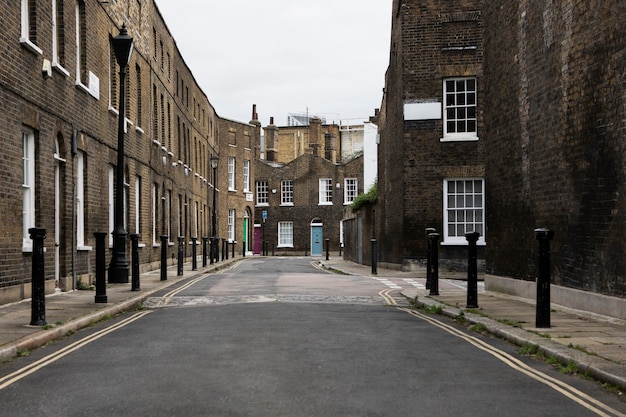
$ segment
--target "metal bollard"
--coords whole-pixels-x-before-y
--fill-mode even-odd
[[[226,254],[225,256],[226,249],[225,242],[226,242],[225,238],[222,238],[221,241],[221,259],[223,262],[226,258]]]
[[[95,281],[96,293],[94,303],[107,303],[106,286],[106,282],[105,239],[108,233],[104,232],[94,232],[94,236],[96,240],[96,261],[95,266],[96,272]]]
[[[554,232],[548,229],[543,228],[535,229],[536,238],[539,242],[538,276],[537,281],[536,319],[536,328],[550,328],[550,242],[553,238]]]
[[[329,243],[330,239],[328,238],[325,239],[326,253],[326,260],[329,260]]]
[[[163,281],[167,280],[167,255],[168,241],[169,237],[166,235],[160,235],[161,246],[161,250],[160,271],[160,280]]]
[[[30,325],[37,326],[42,326],[46,325],[45,312],[45,279],[44,256],[44,248],[43,241],[46,237],[46,229],[40,228],[29,228],[30,237],[33,241],[32,264],[32,284],[31,320]]]
[[[177,262],[178,260],[177,269],[177,276],[182,276],[183,274],[183,268],[184,248],[184,244],[185,238],[182,236],[178,236],[178,257]]]
[[[477,241],[481,234],[477,232],[469,232],[465,234],[465,236],[468,243],[468,284],[466,308],[478,308],[477,277]]]
[[[138,251],[140,235],[138,234],[130,234],[131,244],[131,250],[132,254],[131,267],[132,278],[131,285],[131,291],[140,291],[140,283],[139,260],[139,253]]]
[[[235,256],[235,243],[237,242],[233,241],[232,244],[232,257],[234,260]]]
[[[202,266],[205,267],[207,266],[207,245],[208,237],[202,237],[203,244],[202,257]]]
[[[431,266],[432,256],[432,248],[431,241],[429,237],[430,233],[436,233],[436,229],[432,228],[426,228],[425,230],[427,238],[427,263],[426,267],[427,271],[426,278],[426,284],[425,288],[430,290],[431,282],[431,272],[432,264]]]
[[[192,270],[195,271],[197,270],[197,237],[193,237],[191,238],[192,242]]]
[[[440,236],[438,233],[431,233],[428,235],[431,245],[431,275],[430,296],[439,295],[438,280],[438,243]]]
[[[371,265],[371,272],[373,275],[377,275],[377,257],[378,259],[377,241],[374,237],[372,240],[371,238],[371,258],[372,256]]]

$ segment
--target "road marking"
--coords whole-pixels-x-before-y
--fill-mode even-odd
[[[430,316],[408,308],[401,307],[397,307],[399,310],[421,319],[451,334],[464,340],[487,353],[495,357],[513,369],[526,375],[546,385],[601,417],[626,417],[626,415],[562,381],[559,380],[531,367],[515,357],[493,346],[450,325],[444,323]],[[390,304],[396,304],[394,299],[383,293],[389,290],[384,290],[379,294]]]
[[[413,279],[403,279],[406,283],[420,289],[425,289],[425,285],[416,281]]]
[[[390,288],[395,289],[401,289],[403,288],[392,281],[386,278],[380,278],[374,277],[372,278],[387,286]]]
[[[65,356],[114,331],[126,326],[135,321],[152,312],[150,311],[142,311],[111,326],[85,337],[51,354],[0,379],[0,390],[5,388],[33,373],[57,361]]]

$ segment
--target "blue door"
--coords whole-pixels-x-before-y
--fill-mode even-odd
[[[311,256],[322,256],[323,252],[323,232],[322,225],[311,225]]]

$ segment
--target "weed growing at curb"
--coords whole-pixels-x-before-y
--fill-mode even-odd
[[[486,326],[481,323],[476,323],[469,327],[470,330],[476,332],[483,334],[487,334],[488,332]]]
[[[432,314],[441,315],[443,312],[443,307],[440,305],[429,305],[423,307],[423,311],[427,313]]]

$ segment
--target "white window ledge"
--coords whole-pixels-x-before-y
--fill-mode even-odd
[[[459,142],[478,141],[480,137],[474,136],[461,136],[457,137],[453,136],[445,136],[439,140],[441,141],[439,142]]]
[[[34,53],[39,55],[43,55],[43,51],[36,45],[28,39],[26,38],[20,38],[20,42],[22,46],[23,46],[30,51]]]
[[[91,251],[94,249],[90,246],[78,246],[77,249],[77,251]]]

